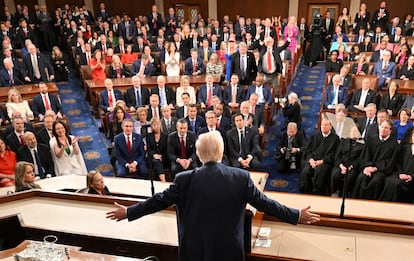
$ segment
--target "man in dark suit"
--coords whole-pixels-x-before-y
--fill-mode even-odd
[[[264,74],[266,78],[264,83],[269,83],[273,86],[279,86],[278,79],[278,73],[282,73],[283,65],[280,56],[280,52],[288,47],[290,43],[290,35],[286,41],[284,45],[276,47],[273,38],[266,38],[264,47],[260,50],[260,56],[258,68],[258,71]]]
[[[46,5],[42,5],[41,7],[41,11],[38,17],[39,30],[41,35],[43,45],[40,46],[42,46],[44,51],[48,51],[52,50],[52,47],[56,45],[56,41],[54,32],[53,27],[52,17],[50,15],[47,11]]]
[[[39,91],[40,91],[39,95],[38,95],[33,98],[32,105],[32,110],[34,114],[34,116],[39,118],[39,121],[42,121],[44,116],[46,112],[47,111],[51,110],[55,112],[58,118],[62,118],[61,106],[60,102],[58,98],[55,94],[48,93],[48,87],[45,82],[40,82],[39,85]]]
[[[28,26],[27,22],[23,17],[20,21],[20,26],[17,28],[16,33],[16,38],[15,40],[17,44],[20,48],[25,48],[25,43],[26,39],[30,39],[31,40],[33,44],[38,45],[38,42],[37,37],[34,30],[29,26]]]
[[[272,26],[272,22],[270,18],[266,18],[264,23],[264,27],[261,28],[260,36],[260,40],[263,41],[267,38],[269,38],[269,37],[273,39],[276,37],[276,32],[274,28]],[[256,33],[257,35],[257,30]]]
[[[362,82],[362,87],[356,90],[355,90],[349,105],[348,110],[352,112],[364,112],[368,104],[372,103],[376,104],[376,95],[374,91],[369,88],[370,84],[370,80],[369,78],[365,78]],[[357,87],[359,86],[354,86]]]
[[[155,75],[156,68],[149,62],[149,58],[147,54],[142,54],[141,59],[135,60],[130,69],[131,75],[137,75],[141,77],[144,77],[151,76]]]
[[[169,134],[175,131],[176,131],[176,124],[178,120],[177,118],[172,116],[171,107],[167,105],[163,105],[161,109],[162,116],[161,121],[161,131],[167,134]]]
[[[147,201],[130,207],[123,206],[116,203],[116,209],[107,213],[107,218],[119,221],[126,218],[130,221],[137,219],[147,214],[156,212],[174,204],[177,206],[177,211],[179,247],[179,260],[244,260],[244,220],[246,204],[249,203],[254,207],[285,222],[293,224],[302,223],[310,224],[319,221],[319,216],[310,212],[309,207],[301,210],[291,209],[267,198],[256,188],[247,171],[225,166],[220,161],[223,155],[224,147],[223,141],[217,132],[211,132],[201,135],[197,146],[197,152],[203,165],[199,170],[180,173],[170,187]]]
[[[301,167],[301,162],[302,154],[305,150],[307,142],[305,137],[302,131],[298,130],[296,122],[290,122],[287,126],[287,130],[280,135],[280,140],[276,152],[275,158],[277,159],[278,171],[282,172],[286,172],[290,169],[293,170]]]
[[[193,132],[196,133],[202,128],[206,126],[206,124],[205,120],[202,116],[198,115],[197,110],[197,105],[195,104],[190,104],[188,107],[188,116],[186,117],[185,118],[188,124],[188,130]]]
[[[259,49],[260,43],[259,45],[259,40],[254,39],[251,34],[250,32],[247,32],[245,36],[245,42],[247,47],[249,51],[252,51],[256,49]]]
[[[239,107],[240,103],[245,100],[246,95],[246,91],[243,86],[242,87],[239,83],[239,78],[237,74],[232,74],[230,79],[230,83],[226,86],[225,87],[223,93],[223,101],[225,105],[231,107],[235,108]]]
[[[54,80],[54,70],[46,57],[42,54],[37,52],[36,46],[32,44],[28,46],[28,54],[23,57],[23,62],[25,74],[25,81],[34,83],[38,83],[41,81],[46,82]]]
[[[20,70],[13,67],[13,61],[9,58],[5,58],[3,61],[4,68],[0,70],[0,82],[1,86],[5,86],[5,87],[17,85],[23,85],[24,83],[24,77],[21,71]]]
[[[152,94],[156,94],[159,96],[160,100],[160,106],[168,105],[173,107],[176,103],[176,95],[174,91],[171,87],[165,86],[165,84],[166,80],[164,76],[161,75],[157,77],[157,86],[152,88],[151,91]]]
[[[158,34],[158,30],[163,27],[163,22],[161,14],[159,13],[156,5],[154,5],[153,4],[151,13],[147,16],[148,18],[148,23],[149,31],[151,35],[156,35]]]
[[[96,13],[95,17],[97,21],[110,21],[111,17],[110,13],[105,9],[105,3],[101,2],[99,6],[99,10]]]
[[[31,132],[24,132],[24,141],[25,145],[21,147],[17,150],[17,157],[18,161],[24,161],[29,162],[34,164],[34,172],[36,177],[43,179],[47,177],[55,176],[54,165],[52,157],[50,153],[49,146],[37,142],[36,136]]]
[[[216,104],[215,104],[213,109],[216,114],[217,120],[217,127],[218,129],[223,131],[226,133],[231,127],[231,119],[223,115],[224,108],[225,108],[223,104],[222,103],[218,103]]]
[[[331,18],[331,14],[330,11],[326,11],[325,16],[325,18],[321,20],[321,25],[320,23],[321,29],[321,37],[323,36],[322,42],[325,49],[329,51],[330,49],[330,43],[332,39],[334,32],[334,28],[335,22],[333,18]]]
[[[212,52],[215,52],[219,50],[220,48],[220,42],[217,36],[218,35],[213,34],[210,41],[209,42],[209,47],[211,48]]]
[[[179,25],[178,17],[175,14],[175,10],[174,8],[170,8],[168,9],[168,13],[165,17],[165,21],[166,35],[169,39],[172,39],[173,36],[176,30],[176,29]]]
[[[101,34],[100,37],[100,41],[97,42],[94,50],[101,50],[103,55],[106,55],[108,49],[111,48],[112,48],[112,44],[108,41],[106,36],[105,34]]]
[[[220,86],[219,85],[214,83],[214,79],[213,76],[208,74],[205,78],[206,82],[207,83],[202,85],[199,87],[198,94],[197,103],[201,105],[201,109],[202,108],[210,107],[212,104],[212,98],[213,96],[217,96],[221,99],[223,95],[222,96],[222,91]]]
[[[128,89],[127,90],[125,94],[125,99],[126,105],[129,109],[130,111],[135,112],[138,107],[142,107],[148,105],[149,103],[149,98],[150,94],[149,90],[145,87],[141,87],[141,79],[140,77],[135,75],[131,79],[133,86]]]
[[[272,102],[272,96],[271,92],[270,87],[264,84],[263,85],[264,79],[263,74],[258,73],[260,74],[257,74],[255,84],[250,86],[249,87],[247,92],[246,99],[247,100],[249,99],[251,94],[254,93],[258,94],[259,98],[258,104],[264,106],[266,110],[271,104]]]
[[[118,43],[114,48],[114,52],[115,54],[119,54],[121,55],[126,53],[127,45],[126,46],[124,38],[120,37],[118,39]]]
[[[258,145],[258,134],[255,128],[249,128],[245,127],[244,122],[244,118],[241,113],[237,113],[233,116],[234,120],[235,127],[228,131],[226,135],[227,136],[228,154],[229,161],[232,166],[238,168],[257,170],[260,170],[261,164],[259,160],[256,156],[256,152]]]
[[[148,112],[147,117],[147,121],[151,121],[151,119],[156,118],[160,119],[162,115],[161,114],[161,108],[159,98],[159,96],[155,94],[151,94],[149,100]]]
[[[315,133],[311,138],[304,152],[303,161],[304,159],[304,166],[299,178],[299,188],[302,193],[325,195],[330,194],[330,174],[334,164],[336,150],[340,142],[339,138],[332,129],[332,125],[328,118],[322,119],[320,132]]]
[[[99,104],[99,108],[103,110],[104,113],[111,112],[112,112],[115,107],[116,101],[120,100],[124,100],[124,98],[121,91],[113,88],[113,84],[112,79],[107,78],[109,79],[105,79],[104,84],[106,89],[101,92],[100,93]]]
[[[207,39],[203,39],[202,46],[201,45],[198,49],[198,56],[199,60],[206,62],[204,63],[208,62],[210,57],[213,52],[213,51],[209,45],[209,41]]]
[[[377,126],[376,111],[377,113],[376,104],[374,103],[370,103],[366,106],[365,111],[365,116],[363,117],[358,118],[358,127],[360,134],[361,132],[361,137],[365,138],[365,139],[370,136],[370,132],[375,129],[378,125]]]
[[[158,52],[160,53],[160,57],[163,61],[165,58],[165,52],[164,39],[158,36],[155,44],[151,46],[151,51],[154,52]],[[164,53],[163,55],[161,54]]]
[[[383,55],[387,50],[387,41],[383,40],[385,41],[381,41],[380,45],[380,49],[373,52],[372,57],[371,55],[370,61],[371,63],[375,63],[383,59]]]
[[[327,109],[335,109],[336,105],[341,104],[347,104],[348,94],[347,88],[341,85],[340,86],[341,81],[341,77],[338,73],[332,77],[332,84],[328,85],[325,92],[324,103],[324,108]]]
[[[171,169],[174,181],[175,175],[180,172],[185,170],[189,170],[193,169],[197,167],[197,159],[195,147],[196,138],[196,134],[194,132],[188,131],[188,122],[184,119],[179,119],[176,126],[177,131],[169,134],[167,144],[168,157],[169,157],[171,164]]]
[[[49,145],[50,140],[53,136],[53,131],[52,133],[53,126],[56,116],[54,113],[55,112],[48,112],[44,117],[44,126],[38,131],[37,131],[36,135],[38,138],[38,142],[44,144],[48,147],[51,145]]]
[[[123,17],[123,21],[118,24],[119,30],[119,36],[122,37],[127,44],[132,44],[134,39],[135,39],[137,31],[135,27],[135,23],[132,21],[131,20],[127,14],[124,14]]]
[[[379,77],[378,82],[378,91],[381,91],[384,86],[388,85],[391,80],[396,78],[396,64],[391,59],[392,53],[388,50],[386,50],[383,54],[382,58],[383,57],[382,61],[378,61],[374,66],[373,72],[372,74],[377,76]]]
[[[199,46],[200,48],[200,43],[202,43],[202,37],[200,37],[197,31],[198,30],[192,30],[192,33],[191,33],[188,41],[191,42],[191,48],[194,48],[198,50]]]
[[[206,69],[204,64],[202,60],[198,58],[198,50],[194,48],[192,49],[191,50],[191,57],[187,58],[185,61],[185,75],[197,75],[204,74]]]
[[[90,43],[86,43],[84,48],[84,52],[80,53],[79,56],[80,57],[79,64],[82,65],[90,65],[90,61],[92,58],[91,46]]]
[[[12,122],[13,130],[11,133],[6,136],[7,145],[9,145],[11,150],[15,152],[16,153],[18,149],[22,146],[24,146],[24,130],[25,132],[24,125],[24,121],[22,117],[21,116],[19,117],[14,117]]]
[[[237,74],[240,81],[240,84],[245,85],[250,85],[255,78],[257,74],[258,69],[255,62],[254,55],[248,51],[246,43],[242,42],[239,45],[239,52],[234,53],[232,56],[231,65],[231,69],[230,69],[232,74]]]
[[[371,28],[376,28],[374,27],[380,26],[384,32],[386,31],[387,21],[388,23],[389,17],[389,12],[386,8],[386,3],[385,1],[381,1],[380,6],[380,8],[373,13],[371,24]]]
[[[125,119],[122,123],[123,132],[114,137],[114,149],[116,157],[116,161],[115,166],[116,166],[117,176],[122,177],[129,175],[133,175],[134,177],[147,178],[148,176],[148,169],[145,160],[144,144],[142,138],[142,136],[136,133],[133,133],[133,129],[134,123],[132,119]]]
[[[176,108],[176,112],[175,114],[176,118],[180,119],[183,118],[187,117],[188,113],[188,109],[190,104],[190,97],[189,93],[185,92],[181,95],[181,97],[183,102],[183,106]]]

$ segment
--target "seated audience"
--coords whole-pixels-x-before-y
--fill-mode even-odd
[[[140,77],[144,77],[151,76],[155,75],[156,69],[150,62],[149,60],[149,56],[147,54],[143,54],[141,57],[141,59],[136,60],[132,65],[130,71],[131,75],[136,75]]]
[[[154,177],[158,177],[162,182],[166,182],[166,169],[170,168],[170,163],[168,157],[167,145],[168,135],[167,133],[161,131],[161,120],[158,118],[153,118],[150,122],[152,132],[147,134],[147,153],[148,163],[150,167],[154,172]]]
[[[149,88],[143,87],[141,85],[141,79],[139,76],[135,75],[131,78],[131,81],[133,86],[127,89],[127,90],[125,94],[125,99],[126,105],[130,112],[135,112],[139,107],[146,106],[149,104],[149,99],[150,93],[148,89]]]
[[[353,191],[354,186],[356,178],[359,173],[361,153],[362,153],[364,147],[363,143],[362,143],[357,140],[360,136],[360,133],[355,125],[349,129],[349,134],[350,139],[346,138],[347,139],[341,138],[339,146],[336,152],[335,158],[335,162],[334,167],[332,171],[332,178],[331,191],[335,194],[333,195],[342,196],[345,177],[347,174],[347,194]]]
[[[187,76],[185,75],[181,77],[180,88],[179,86],[176,90],[176,105],[179,107],[184,105],[182,98],[182,94],[185,93],[187,93],[188,94],[190,99],[189,102],[193,104],[197,103],[196,102],[196,96],[194,87],[190,86],[190,78]]]
[[[160,104],[162,106],[169,105],[172,109],[176,103],[176,94],[173,88],[165,85],[166,81],[165,77],[161,75],[160,74],[157,78],[157,86],[156,86],[151,89],[151,94],[155,94],[159,96]]]
[[[19,148],[17,152],[17,157],[18,161],[24,161],[28,162],[33,163],[35,167],[34,172],[36,177],[42,179],[51,177],[55,176],[55,172],[54,167],[52,156],[51,157],[49,146],[37,142],[37,139],[33,132],[28,131],[24,133],[24,143],[26,144]]]
[[[386,120],[380,125],[379,136],[374,139],[369,140],[365,145],[365,147],[361,157],[360,169],[362,170],[357,177],[352,197],[366,199],[379,199],[384,187],[384,182],[386,177],[392,174],[396,165],[399,150],[397,141],[391,137],[391,133],[394,123],[390,120]]]
[[[369,69],[369,65],[366,61],[366,57],[365,54],[361,54],[358,59],[357,62],[352,64],[351,69],[351,73],[355,75],[364,75],[368,74]]]
[[[379,107],[379,109],[383,109],[387,110],[388,114],[394,116],[396,116],[399,111],[402,107],[401,107],[403,103],[403,98],[402,94],[398,93],[399,86],[398,82],[394,81],[391,81],[388,88],[388,92],[382,95],[381,101]]]
[[[42,82],[39,83],[39,88],[40,92],[39,95],[38,95],[33,98],[32,105],[32,109],[35,117],[38,117],[39,121],[43,121],[44,116],[46,112],[51,110],[55,112],[58,118],[62,118],[62,114],[61,110],[62,110],[60,102],[58,98],[55,94],[49,93],[48,92],[48,87],[46,83]]]
[[[414,159],[414,152],[413,148],[414,140],[414,132],[410,131],[410,140],[409,144],[403,145],[400,151],[399,156],[396,160],[397,160],[396,167],[393,173],[386,178],[384,188],[379,198],[381,200],[393,201],[398,202],[404,202],[411,203],[414,197],[414,185],[413,181],[414,175],[414,165],[413,167]]]
[[[258,104],[262,106],[266,109],[268,109],[270,105],[271,105],[273,101],[270,87],[267,85],[263,84],[264,80],[264,75],[259,73],[258,73],[256,77],[255,84],[250,86],[249,87],[246,96],[246,100],[248,100],[249,99],[251,94],[254,93],[258,94],[259,98]]]
[[[127,118],[125,110],[120,106],[115,106],[115,107],[112,113],[112,120],[110,120],[108,128],[108,132],[107,137],[113,142],[115,136],[122,132],[122,128],[121,126],[124,119]]]
[[[23,85],[24,83],[24,77],[21,70],[17,67],[13,66],[13,61],[9,58],[4,58],[3,62],[4,66],[5,67],[0,70],[0,85],[6,87],[17,85]]]
[[[105,185],[104,180],[102,175],[99,171],[91,170],[86,176],[87,182],[88,194],[105,195],[111,195],[107,186]]]
[[[377,120],[376,116],[377,108],[375,103],[369,103],[365,108],[365,116],[363,117],[359,117],[357,121],[358,121],[358,127],[362,137],[366,139],[369,137],[370,131],[375,129],[377,126]]]
[[[148,132],[148,128],[150,127],[150,123],[148,119],[148,108],[144,107],[139,107],[136,111],[136,115],[137,119],[138,120],[134,121],[134,128],[133,132],[138,134],[141,135],[142,138],[145,145],[145,138]]]
[[[188,107],[187,114],[188,112],[188,116],[186,117],[185,118],[188,124],[188,130],[196,134],[197,134],[200,129],[206,126],[206,123],[204,118],[196,113],[198,112],[197,105],[195,104],[190,104]]]
[[[152,64],[152,67],[155,68],[155,72],[154,75],[160,75],[161,73],[161,62],[160,55],[156,54],[153,54],[152,55],[150,46],[146,46],[145,45],[143,54],[147,55],[149,59],[149,63]]]
[[[52,81],[55,79],[53,67],[50,65],[49,60],[42,53],[38,52],[35,45],[31,44],[28,48],[29,53],[23,57],[23,61],[25,76],[24,78],[26,82],[35,83]]]
[[[379,77],[378,84],[378,91],[381,91],[384,86],[388,85],[391,80],[396,78],[396,65],[395,63],[391,61],[391,52],[387,50],[383,53],[382,57],[382,61],[380,61],[376,62],[374,66],[373,75],[375,75]]]
[[[10,89],[8,92],[8,100],[6,104],[7,113],[9,118],[10,119],[14,118],[12,116],[15,111],[19,111],[24,121],[27,122],[28,120],[32,120],[34,119],[34,115],[32,110],[31,110],[27,101],[22,99],[20,92],[16,89]]]
[[[51,152],[55,167],[55,173],[57,176],[74,174],[79,175],[85,175],[87,172],[86,166],[78,143],[79,138],[71,135],[70,136],[68,132],[65,124],[59,121],[54,121],[52,131],[54,137],[50,139],[50,144]]]
[[[359,58],[362,54],[360,50],[359,45],[353,45],[351,49],[351,52],[349,54],[349,61],[354,61],[352,62],[358,61]]]
[[[330,193],[331,172],[335,162],[335,153],[340,141],[339,137],[332,130],[332,125],[328,118],[323,118],[321,124],[321,130],[313,135],[310,139],[304,152],[303,153],[304,166],[299,178],[299,188],[302,193],[325,195]]]
[[[364,112],[367,105],[371,103],[376,103],[376,93],[368,87],[370,87],[370,79],[368,78],[364,78],[366,79],[363,79],[361,88],[358,89],[359,86],[355,86],[355,88],[358,88],[354,92],[352,98],[348,107],[349,112]]]
[[[108,49],[105,55],[104,56],[105,60],[105,64],[111,64],[112,62],[112,58],[114,54],[114,52],[112,48],[108,48]]]
[[[282,132],[280,136],[280,140],[274,157],[277,161],[278,171],[281,172],[287,172],[285,171],[300,169],[301,163],[302,154],[305,150],[307,141],[302,131],[299,130],[297,124],[294,122],[289,122],[286,128],[286,132]]]
[[[171,107],[167,105],[163,105],[161,109],[162,116],[161,121],[161,131],[167,134],[167,135],[175,131],[176,131],[176,124],[178,120],[177,118],[172,116],[172,114]]]
[[[134,124],[133,120],[129,119],[124,119],[122,126],[123,132],[114,137],[114,148],[116,159],[116,164],[115,162],[117,176],[120,177],[131,176],[137,178],[148,178],[148,169],[145,160],[144,144],[141,135],[133,132],[134,128]]]
[[[151,94],[149,103],[148,110],[147,120],[149,121],[153,118],[160,118],[161,116],[161,108],[159,98],[160,97],[156,94]]]
[[[231,122],[230,118],[225,116],[223,113],[225,107],[224,106],[222,103],[219,103],[215,104],[213,109],[216,115],[217,119],[217,128],[220,130],[227,132],[231,127]]]
[[[343,61],[339,59],[338,58],[338,52],[337,50],[333,50],[330,54],[330,59],[327,59],[326,64],[326,72],[334,72],[339,73],[340,69],[343,65]]]
[[[359,48],[361,51],[362,52],[371,52],[373,51],[373,47],[371,42],[371,38],[370,36],[366,36],[364,39],[364,41],[358,44]]]
[[[13,151],[9,150],[6,144],[6,140],[2,137],[0,137],[0,187],[12,186],[15,184],[15,180],[14,169],[17,161],[16,156],[16,155]]]
[[[399,77],[399,79],[406,80],[414,80],[414,55],[410,55],[410,56],[407,61],[407,64],[403,65],[400,70]]]
[[[26,191],[26,190],[35,189],[42,189],[39,185],[34,182],[35,181],[34,170],[34,164],[23,161],[17,162],[14,170],[15,174],[15,192]]]
[[[206,83],[201,85],[200,86],[198,90],[197,99],[197,103],[201,105],[201,109],[212,106],[212,97],[214,96],[218,96],[221,100],[222,94],[222,90],[220,86],[218,84],[214,83],[214,79],[213,75],[207,74],[205,78]]]
[[[327,109],[335,109],[335,106],[339,104],[346,104],[348,99],[348,93],[347,88],[342,85],[340,85],[341,81],[341,75],[337,74],[333,76],[332,80],[332,84],[327,87],[325,92],[324,103],[324,108]]]
[[[10,147],[11,150],[16,153],[19,148],[24,145],[24,139],[23,137],[25,129],[24,119],[20,116],[16,116],[12,118],[12,126],[13,128],[6,137],[7,143]]]
[[[223,67],[222,63],[218,60],[218,55],[215,53],[213,53],[210,57],[209,61],[206,66],[206,74],[214,75],[218,75],[219,76],[223,75]]]
[[[402,65],[406,64],[407,61],[409,57],[410,53],[409,48],[407,44],[403,45],[402,44],[400,52],[395,56],[395,63],[398,65]]]
[[[206,69],[205,68],[205,64],[204,66],[203,60],[198,58],[198,50],[194,48],[192,49],[191,50],[191,57],[187,58],[185,61],[185,70],[184,74],[187,75],[197,75],[204,74]]]
[[[112,112],[115,106],[116,102],[116,101],[125,99],[121,91],[113,88],[113,81],[110,79],[105,79],[104,84],[106,89],[100,92],[99,99],[99,108],[103,110],[104,113],[108,112]]]
[[[92,80],[105,80],[107,77],[105,73],[105,66],[106,64],[104,55],[102,55],[102,51],[99,49],[98,49],[94,51],[92,59],[91,59],[89,64],[91,68],[92,72]]]
[[[53,122],[54,122],[56,118],[56,114],[52,111],[48,111],[44,117],[44,126],[38,131],[37,131],[36,135],[38,138],[39,139],[38,142],[47,145],[49,148],[50,144],[50,140],[53,136]]]
[[[261,164],[256,154],[256,151],[258,147],[258,134],[256,128],[249,128],[245,127],[244,118],[241,113],[237,113],[233,116],[234,120],[234,127],[227,132],[228,159],[230,164],[234,167],[247,169],[258,170],[261,168]]]
[[[182,171],[191,170],[197,167],[197,158],[195,148],[196,134],[188,130],[188,122],[184,119],[178,119],[176,127],[177,131],[172,133],[168,135],[167,145],[168,157],[171,164],[172,180],[174,180],[176,174]]]
[[[223,101],[225,105],[230,107],[233,108],[237,108],[240,106],[241,102],[245,100],[246,92],[246,91],[243,86],[242,87],[239,83],[239,78],[237,74],[233,74],[232,76],[231,74],[230,82],[224,87],[223,94]]]

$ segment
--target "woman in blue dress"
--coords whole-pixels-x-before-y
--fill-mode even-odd
[[[231,73],[231,65],[232,55],[237,51],[236,47],[236,43],[234,39],[230,39],[228,42],[228,46],[227,51],[225,54],[226,62],[226,74],[225,81],[228,82],[230,81]]]

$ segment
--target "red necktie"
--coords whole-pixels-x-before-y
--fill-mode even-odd
[[[197,72],[197,65],[196,60],[193,60],[193,73],[196,72]]]
[[[103,47],[103,54],[106,54],[106,44],[105,44],[101,47]]]
[[[180,137],[180,141],[181,153],[181,159],[185,159],[186,158],[185,145],[184,141],[184,137]]]
[[[113,107],[113,99],[111,91],[109,91],[108,94],[109,107]]]
[[[132,155],[132,146],[130,136],[128,136],[127,139],[127,146],[129,154]]]
[[[254,114],[254,108],[255,110],[254,106],[251,106],[251,113]]]
[[[218,130],[220,127],[220,119],[217,119],[217,123],[216,126]]]
[[[121,54],[124,54],[124,50],[123,46],[120,46],[121,51],[120,49]]]
[[[210,107],[211,105],[212,91],[212,86],[208,86],[208,93],[207,102],[207,106]]]
[[[157,111],[157,110],[155,107],[153,110],[153,118],[159,118]]]
[[[44,97],[44,100],[46,111],[52,110],[51,109],[48,99],[46,95],[42,96]]]
[[[267,56],[268,64],[267,68],[269,73],[272,72],[272,66],[271,55],[271,51],[272,50],[268,49]]]
[[[90,57],[91,59],[90,54],[89,52],[86,54],[87,58],[87,64],[90,65]]]
[[[23,135],[19,135],[19,137],[21,145],[25,145],[24,138],[23,140]]]

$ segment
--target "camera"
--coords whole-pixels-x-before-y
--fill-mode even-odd
[[[277,98],[277,97],[274,99],[275,103],[286,103],[287,102],[287,98],[283,97],[281,98]]]
[[[286,148],[285,156],[285,160],[289,161],[290,163],[290,169],[294,170],[295,168],[296,170],[296,158],[293,154],[292,156],[292,148],[288,148],[290,147]]]
[[[319,13],[315,15],[313,19],[313,24],[315,25],[319,25],[321,20],[321,13],[320,15]]]

